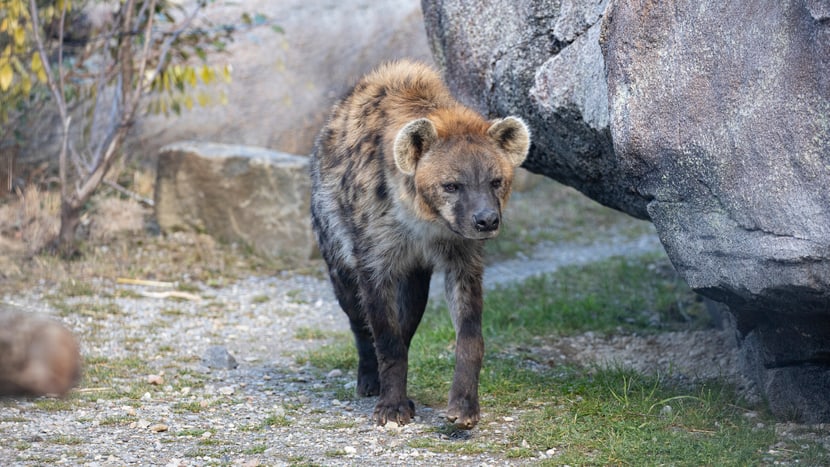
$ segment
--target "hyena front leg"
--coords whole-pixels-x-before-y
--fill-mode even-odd
[[[397,302],[398,304],[398,317],[404,342],[407,348],[408,348],[422,318],[427,304],[429,293],[429,288],[432,271],[431,269],[415,269],[407,274],[398,284]]]
[[[414,405],[407,397],[408,350],[402,335],[397,313],[396,294],[396,285],[389,277],[374,281],[368,280],[361,282],[361,290],[365,312],[373,332],[380,384],[380,396],[375,409],[374,416],[378,425],[384,425],[390,420],[402,425],[410,422],[414,415]]]
[[[350,326],[355,338],[355,343],[358,353],[359,360],[356,392],[360,396],[374,396],[380,394],[380,385],[378,371],[378,361],[375,351],[373,336],[358,296],[358,289],[355,271],[345,268],[330,268],[330,275],[335,294],[341,307],[347,315],[350,321]]]
[[[483,266],[453,265],[448,268],[445,282],[447,298],[456,332],[456,363],[453,381],[450,392],[447,414],[448,420],[460,428],[471,429],[479,422],[480,410],[478,395],[479,377],[484,355],[484,344],[481,330],[483,301],[482,294],[482,284]]]

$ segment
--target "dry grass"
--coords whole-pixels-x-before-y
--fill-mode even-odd
[[[59,193],[54,192],[42,191],[35,185],[30,185],[8,204],[0,206],[0,234],[3,238],[0,248],[9,248],[13,251],[22,251],[29,256],[38,251],[57,235],[59,228],[60,198]]]
[[[40,252],[59,232],[60,202],[59,193],[41,191],[33,184],[24,192],[0,201],[0,295],[32,287],[37,283],[62,284],[69,280],[88,280],[94,278],[113,281],[120,277],[192,282],[198,281],[219,286],[245,275],[260,273],[269,274],[281,268],[279,264],[255,256],[243,247],[219,243],[207,234],[180,232],[164,235],[154,234],[152,209],[104,187],[92,199],[83,215],[80,236],[80,258],[66,261],[52,255]],[[152,176],[136,172],[128,183],[132,190],[145,197],[152,197]]]

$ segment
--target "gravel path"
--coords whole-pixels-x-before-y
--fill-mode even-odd
[[[250,277],[223,288],[202,287],[199,301],[182,301],[144,296],[158,289],[114,284],[106,280],[93,285],[97,293],[65,300],[72,312],[50,306],[49,291],[42,288],[3,298],[8,303],[58,317],[81,337],[85,357],[115,360],[137,358],[151,369],[149,374],[135,374],[117,382],[125,397],[95,397],[96,387],[81,388],[82,400],[73,402],[68,409],[51,410],[39,400],[13,400],[0,402],[0,459],[3,465],[286,465],[307,464],[330,465],[531,465],[547,455],[541,451],[536,459],[516,460],[493,454],[463,455],[413,447],[423,440],[446,444],[449,451],[458,442],[513,446],[513,427],[522,414],[497,418],[484,411],[481,425],[472,431],[446,432],[441,411],[419,406],[415,422],[404,427],[377,427],[370,421],[375,398],[340,402],[336,394],[353,391],[355,375],[336,368],[317,369],[297,364],[297,356],[331,341],[332,333],[348,333],[348,324],[325,280],[308,276],[285,274],[274,278]],[[676,346],[678,359],[691,348],[703,348],[690,360],[730,363],[735,345],[716,331],[693,333],[674,333],[664,343],[659,336],[645,343],[630,335],[617,342],[587,334],[538,350],[538,362],[567,360],[589,363],[596,355],[611,355],[645,371],[670,363],[665,350]],[[592,246],[541,247],[534,256],[491,266],[486,273],[486,285],[517,280],[563,266],[600,260],[615,255],[660,251],[659,243],[653,235],[628,241]],[[210,346],[222,346],[240,363],[236,369],[209,369],[201,358]],[[144,392],[137,404],[126,395],[138,387]],[[441,290],[440,278],[436,278],[433,293]]]

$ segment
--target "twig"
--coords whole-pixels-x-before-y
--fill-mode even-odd
[[[186,292],[176,291],[170,291],[168,292],[139,292],[139,294],[147,297],[154,298],[176,298],[188,300],[193,301],[201,301],[202,299],[200,296]]]
[[[144,197],[139,194],[125,188],[115,182],[108,180],[104,179],[103,183],[113,189],[135,200],[150,207],[154,207],[154,200]]]
[[[156,287],[173,287],[175,284],[171,282],[161,281],[146,280],[142,279],[122,278],[117,278],[116,281],[117,284],[133,285],[140,285]]]

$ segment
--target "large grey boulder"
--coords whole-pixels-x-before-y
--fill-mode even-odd
[[[155,199],[156,218],[163,231],[189,230],[207,233],[223,241],[240,243],[267,257],[293,265],[308,259],[314,250],[309,216],[310,190],[307,158],[268,150],[263,148],[212,143],[180,142],[163,148],[159,153]]]
[[[467,104],[492,115],[518,114],[528,119],[535,142],[525,166],[570,185],[606,205],[653,221],[676,268],[696,291],[730,306],[742,339],[746,371],[757,379],[778,415],[830,422],[830,397],[826,391],[830,369],[830,128],[830,6],[817,0],[768,2],[762,7],[713,0],[635,1],[520,0],[516,2],[440,0],[422,2],[431,48],[451,87]]]
[[[648,212],[675,267],[695,290],[728,304],[737,318],[738,327],[759,350],[758,376],[775,410],[785,416],[800,413],[808,420],[830,420],[830,397],[826,393],[830,379],[830,93],[830,9],[825,2],[782,1],[765,3],[763,8],[752,8],[740,2],[676,0],[656,3],[630,0],[614,2],[606,17],[603,48],[606,60],[614,147],[626,177],[648,201]],[[822,391],[823,401],[812,401],[808,410],[786,400],[811,389]]]

